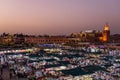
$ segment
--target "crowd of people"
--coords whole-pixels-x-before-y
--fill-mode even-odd
[[[23,53],[5,54],[1,54],[0,57],[0,70],[2,75],[3,66],[7,66],[9,69],[10,74],[10,78],[23,78],[31,80],[52,80],[65,80],[70,79],[74,80],[81,79],[85,76],[83,75],[87,75],[89,76],[84,78],[88,78],[100,80],[113,80],[117,78],[118,80],[120,77],[120,63],[119,65],[120,59],[120,50],[109,50],[105,51],[108,52],[103,54],[84,53],[80,51],[75,52],[73,49],[72,51],[66,50],[62,51],[64,52],[49,53],[43,52],[45,53],[40,52],[34,53]],[[70,73],[65,73],[71,70],[77,68],[82,69],[83,73],[86,73],[90,71],[90,74],[82,74],[75,76]],[[100,67],[100,69],[96,69],[90,68],[94,70],[92,70],[85,68],[88,66],[96,66]],[[33,56],[35,57],[32,57]]]

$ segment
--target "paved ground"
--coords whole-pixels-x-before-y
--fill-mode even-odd
[[[2,79],[5,80],[10,80],[10,73],[8,68],[4,68],[2,72]]]
[[[0,70],[0,74],[2,78],[2,80],[27,80],[29,79],[23,78],[19,78],[19,79],[15,76],[10,78],[10,72],[8,68],[4,68],[2,72],[2,74]]]

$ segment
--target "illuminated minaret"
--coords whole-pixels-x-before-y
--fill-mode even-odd
[[[108,42],[110,37],[110,31],[108,23],[107,22],[104,26],[103,35],[103,42]]]

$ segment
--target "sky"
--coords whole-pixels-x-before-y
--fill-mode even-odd
[[[109,23],[111,34],[120,33],[119,31],[120,29],[120,0],[0,0],[0,33],[6,32],[7,33],[20,33],[41,35],[46,34],[55,35],[61,35],[70,34],[74,32],[78,32],[86,30],[103,30],[103,27],[106,22]]]

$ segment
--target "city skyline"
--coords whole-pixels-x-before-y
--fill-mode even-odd
[[[119,35],[120,23],[117,21],[120,21],[120,9],[119,11],[120,4],[119,6],[120,1],[118,0],[90,0],[92,1],[86,0],[62,0],[58,1],[54,0],[48,1],[50,0],[18,0],[1,0],[0,3],[0,33],[6,32],[7,33],[16,33],[35,34],[48,34],[53,35],[55,34],[60,35],[58,34],[64,35],[69,34],[74,32],[78,32],[86,30],[103,30],[103,27],[106,22],[108,22],[110,26],[111,34],[113,34],[118,33]]]

